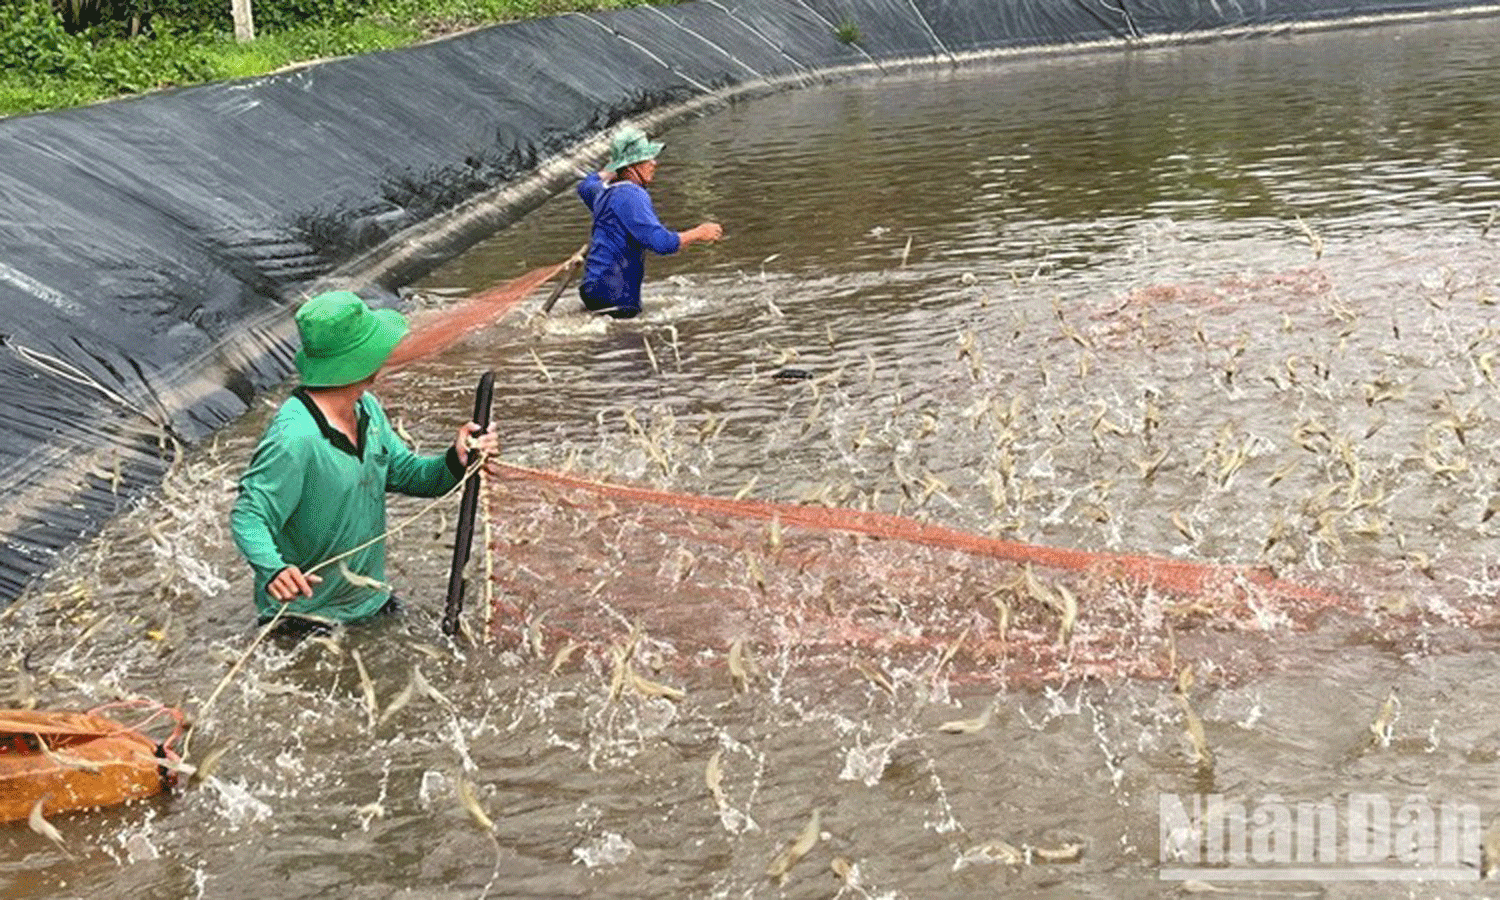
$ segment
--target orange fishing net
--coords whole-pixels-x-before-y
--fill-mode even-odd
[[[1059,675],[1165,677],[1174,673],[1176,631],[1207,622],[1213,629],[1267,632],[1308,627],[1327,609],[1355,607],[1347,598],[1276,578],[1266,570],[1139,555],[1069,550],[994,538],[878,512],[701,496],[590,480],[572,475],[504,465],[487,501],[496,516],[491,638],[512,632],[530,646],[566,640],[582,645],[618,642],[634,631],[675,650],[665,658],[681,660],[746,641],[762,650],[852,665],[879,683],[883,667],[941,667],[956,677],[1046,680]]]
[[[743,641],[806,657],[847,661],[878,682],[889,678],[879,666],[935,666],[963,676],[1044,680],[1060,675],[1166,677],[1175,673],[1178,630],[1262,632],[1307,628],[1328,610],[1360,608],[1349,597],[1281,579],[1264,568],[1190,561],[1156,556],[1066,549],[995,538],[882,512],[713,497],[596,481],[568,474],[503,465],[503,478],[489,486],[486,507],[494,511],[487,633],[491,639],[511,633],[539,656],[550,642],[586,646],[644,639],[679,651],[664,657],[681,661]],[[572,260],[532,271],[420,323],[391,359],[396,367],[432,354],[509,312],[539,286],[568,267]]]
[[[532,292],[570,265],[569,260],[553,265],[537,268],[512,281],[492,287],[475,295],[451,309],[415,319],[411,332],[395,349],[385,363],[388,370],[395,370],[432,356],[453,345],[470,333],[498,321],[511,311]]]

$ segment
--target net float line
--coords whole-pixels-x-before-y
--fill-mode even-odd
[[[1348,599],[1279,578],[1267,570],[1255,566],[1188,561],[1150,555],[1069,549],[996,538],[887,513],[754,500],[736,500],[604,482],[578,476],[497,462],[500,475],[582,490],[610,498],[765,521],[778,520],[781,525],[858,534],[959,551],[976,556],[1077,572],[1099,572],[1171,593],[1195,595],[1236,584],[1247,584],[1283,598],[1314,601],[1319,605],[1349,606]]]

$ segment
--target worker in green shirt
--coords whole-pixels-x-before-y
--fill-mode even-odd
[[[373,310],[352,291],[317,294],[297,310],[296,321],[302,344],[295,361],[302,381],[269,423],[242,479],[230,519],[234,540],[255,572],[255,603],[263,625],[285,604],[288,631],[305,631],[327,623],[355,621],[396,608],[385,578],[386,491],[432,498],[453,488],[466,470],[471,440],[480,430],[472,421],[462,426],[446,455],[418,456],[397,437],[377,399],[369,391],[381,366],[409,329],[403,315],[393,310]],[[319,575],[305,570],[369,542]],[[497,448],[496,435],[487,433],[477,438],[476,449],[493,454]]]

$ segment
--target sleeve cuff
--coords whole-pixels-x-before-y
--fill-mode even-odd
[[[462,478],[466,472],[466,468],[459,460],[456,447],[449,446],[445,459],[448,470],[453,476],[455,480]]]

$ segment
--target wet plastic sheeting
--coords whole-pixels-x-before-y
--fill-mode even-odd
[[[1125,4],[1134,26],[1143,35],[1173,35],[1232,28],[1263,27],[1292,22],[1334,20],[1356,17],[1444,11],[1472,5],[1434,0],[1359,0],[1355,2],[1321,2],[1317,0],[1245,0],[1241,2],[1224,2],[1220,0],[1151,0]]]
[[[80,166],[60,166],[55,158],[32,159],[33,185],[65,185],[70,190],[31,189],[5,195],[25,201],[0,205],[0,235],[10,254],[0,265],[0,330],[8,339],[0,354],[27,374],[26,380],[0,380],[0,408],[24,408],[33,393],[44,402],[54,403],[57,416],[83,430],[95,416],[77,402],[83,399],[111,404],[110,415],[121,415],[124,407],[156,409],[171,379],[197,355],[210,351],[218,335],[204,330],[210,326],[223,331],[243,324],[249,311],[243,301],[250,292],[243,278],[193,239],[167,210],[143,203],[120,185],[103,163],[84,178]],[[41,420],[28,429],[22,422],[0,433],[0,473],[13,485],[9,463],[27,454],[30,442],[50,438],[49,426]],[[79,380],[91,380],[101,387],[79,387]],[[106,400],[106,391],[130,401]],[[59,367],[74,377],[59,377]]]
[[[725,52],[741,67],[753,73],[755,78],[771,79],[811,72],[811,66],[788,55],[784,50],[748,24],[743,18],[733,15],[722,5],[716,2],[695,2],[678,5],[663,5],[650,7],[677,28]]]
[[[855,46],[837,41],[836,23],[831,23],[812,9],[800,3],[769,4],[761,2],[722,2],[717,4],[752,31],[806,70],[831,66],[869,63],[870,55]]]
[[[108,418],[109,409],[79,420],[73,410],[90,408],[91,399],[80,391],[69,394],[67,383],[49,384],[13,359],[0,359],[0,383],[21,388],[6,391],[19,402],[0,404],[0,428],[6,437],[5,452],[20,441],[26,446],[53,448],[53,453],[30,453],[10,469],[16,480],[9,483],[6,504],[0,508],[0,597],[11,598],[20,593],[32,575],[50,565],[58,546],[89,533],[101,518],[123,509],[138,492],[156,483],[167,468],[155,434],[133,424]],[[47,478],[48,468],[62,464],[63,436],[82,436],[105,451],[92,456],[95,462],[74,472],[66,482]]]
[[[624,85],[646,83],[672,97],[689,88],[639,51],[621,43],[606,32],[579,19],[553,19],[478,32],[468,38],[436,44],[430,62],[435,106],[449,110],[452,124],[473,130],[472,138],[484,145],[499,139],[512,147],[532,142],[543,155],[562,149],[565,144],[549,144],[546,135],[533,132],[528,126],[541,121],[563,125],[571,135],[578,127],[602,126]],[[407,64],[403,54],[390,54],[398,65]]]
[[[707,3],[686,3],[681,6],[645,6],[619,13],[610,13],[609,19],[625,36],[668,60],[686,49],[697,58],[688,61],[698,80],[714,88],[781,77],[807,71],[807,66],[798,63],[721,7]]]
[[[875,58],[884,60],[943,55],[943,49],[936,41],[910,0],[800,0],[838,28],[848,26],[858,31],[858,46]],[[997,4],[982,2],[975,5],[989,8]]]
[[[586,16],[605,34],[617,35],[613,40],[616,46],[638,48],[636,52],[644,57],[654,59],[668,71],[694,85],[711,90],[730,87],[759,76],[756,70],[736,60],[727,50],[704,38],[684,31],[679,25],[653,7],[636,7]]]
[[[1182,2],[1140,2],[1129,5],[1129,22],[1140,36],[1159,36],[1234,27],[1248,21],[1252,15],[1259,17],[1260,21],[1268,21],[1268,16],[1261,3],[1226,3],[1215,0],[1182,0]]]
[[[92,151],[103,155],[104,146],[88,146],[94,132],[88,121],[78,126],[79,142],[61,152],[14,131],[0,141],[0,159],[25,160],[25,171],[0,171],[0,237],[8,251],[0,267],[0,331],[26,344],[99,338],[112,342],[138,324],[157,324],[132,335],[131,350],[163,364],[181,355],[176,345],[153,354],[155,340],[143,344],[142,337],[156,337],[187,320],[197,278],[190,277],[206,263],[193,244],[176,243],[185,236],[171,212],[158,202],[142,203],[139,187],[130,183],[137,176],[106,158],[91,160],[84,155]],[[47,120],[34,117],[22,123],[38,124]]]
[[[991,5],[976,4],[970,0],[913,0],[924,20],[950,52],[959,53],[1057,44],[1056,34],[1069,34],[1070,41],[1083,42],[1125,38],[1132,35],[1127,21],[1130,5],[1109,3],[1102,0],[1009,0]]]
[[[0,377],[6,387],[6,402],[0,405],[0,452],[13,459],[71,429],[85,427],[85,423],[70,415],[69,410],[88,405],[96,399],[84,395],[85,389],[67,382],[46,377],[9,352],[0,355]],[[10,307],[9,297],[0,301]],[[12,488],[17,484],[13,480],[7,488]]]

